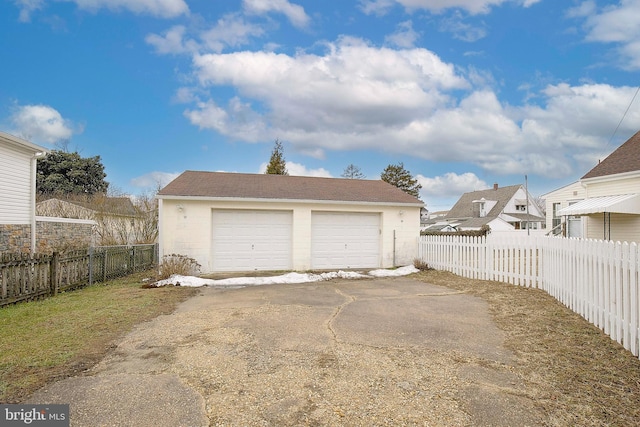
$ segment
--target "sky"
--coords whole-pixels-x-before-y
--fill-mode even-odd
[[[388,165],[401,163],[422,184],[421,197],[429,211],[448,210],[464,192],[523,183],[535,198],[579,179],[640,128],[640,0],[603,1],[585,0],[7,0],[0,3],[0,129],[45,147],[77,151],[84,157],[101,156],[112,194],[149,194],[186,170],[263,173],[277,139],[282,142],[289,174],[339,178],[351,163],[369,179],[378,179]]]

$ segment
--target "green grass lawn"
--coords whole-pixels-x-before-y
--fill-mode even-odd
[[[37,389],[54,380],[78,373],[92,366],[114,345],[115,341],[139,323],[173,311],[177,304],[197,292],[194,288],[171,287],[145,289],[141,288],[143,278],[150,277],[153,273],[139,273],[127,277],[65,293],[44,300],[17,304],[0,309],[0,403],[19,403]]]

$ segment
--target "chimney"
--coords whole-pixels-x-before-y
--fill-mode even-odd
[[[498,183],[494,183],[493,188],[494,190],[498,190]]]

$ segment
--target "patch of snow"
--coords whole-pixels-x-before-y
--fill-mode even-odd
[[[173,275],[167,279],[161,280],[154,283],[153,286],[158,287],[169,285],[177,285],[187,287],[218,286],[232,287],[247,286],[254,286],[276,284],[293,284],[323,281],[339,278],[346,279],[365,279],[377,277],[397,277],[417,273],[419,270],[412,265],[393,269],[383,269],[373,270],[366,273],[338,271],[337,272],[313,273],[299,273],[293,272],[284,274],[279,276],[263,277],[242,277],[223,279],[207,279],[191,276]]]

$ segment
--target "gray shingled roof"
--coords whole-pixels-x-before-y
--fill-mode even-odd
[[[485,217],[489,221],[498,216],[502,212],[509,201],[521,186],[519,185],[513,185],[511,186],[501,187],[465,193],[460,198],[451,209],[446,216],[447,219],[464,218],[473,218],[473,201],[476,200],[486,199],[488,201],[496,201],[497,203]]]
[[[640,171],[640,131],[639,131],[614,151],[607,157],[581,178],[584,179],[611,175],[628,172],[636,171]]]
[[[158,198],[185,197],[266,199],[332,201],[374,203],[406,204],[423,205],[421,201],[396,187],[381,180],[368,180],[325,178],[298,176],[190,171],[186,171],[158,192]]]

